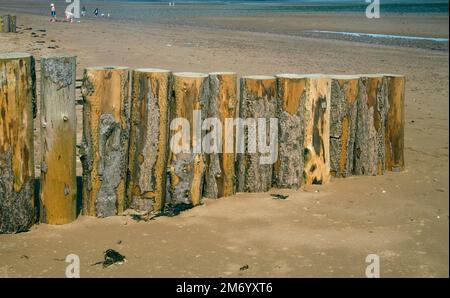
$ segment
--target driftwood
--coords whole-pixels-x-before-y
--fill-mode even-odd
[[[276,119],[277,107],[277,97],[276,78],[272,76],[247,76],[241,78],[240,89],[240,109],[239,114],[241,119],[247,123],[242,131],[239,127],[237,146],[244,145],[245,152],[237,154],[237,192],[264,192],[270,190],[272,183],[273,164],[262,160],[269,156],[278,152],[271,152],[267,153],[261,152],[261,145],[264,146],[269,142],[273,133],[277,134],[278,126],[271,127],[270,118]],[[278,149],[276,143],[276,150]],[[264,124],[264,127],[260,124]]]
[[[381,75],[361,75],[359,86],[360,97],[358,101],[358,111],[356,129],[354,163],[354,175],[382,175],[385,170],[385,129],[387,106],[387,83],[385,78]]]
[[[201,131],[201,125],[207,114],[207,110],[209,95],[209,80],[207,74],[197,73],[173,73],[173,104],[171,108],[170,141],[170,150],[167,168],[168,174],[166,203],[164,208],[170,209],[175,208],[187,208],[198,205],[202,203],[202,195],[205,167],[204,155],[202,149],[201,138],[205,135]]]
[[[76,195],[77,191],[76,178],[76,129],[75,94],[76,58],[73,56],[61,55],[41,57],[41,108],[40,112],[41,120],[41,156],[40,221],[49,224],[63,224],[68,223],[76,219]]]
[[[28,230],[35,220],[34,197],[34,155],[33,132],[33,106],[35,101],[34,60],[30,54],[22,53],[11,53],[9,54],[0,54],[0,174],[0,233],[14,233]]]
[[[356,128],[357,112],[359,97],[359,76],[331,76],[331,99],[330,122],[330,168],[332,176],[341,177],[346,177],[352,175],[354,162],[354,149],[356,133]]]
[[[220,121],[220,127],[216,127],[207,133],[213,134],[218,146],[205,155],[206,168],[205,177],[204,196],[210,198],[217,198],[230,196],[235,194],[235,151],[233,147],[235,138],[235,130],[226,119],[234,119],[238,116],[237,77],[235,73],[221,72],[210,74],[210,98],[207,117],[214,117]]]
[[[129,173],[127,190],[128,198],[131,202],[130,207],[140,212],[159,213],[164,205],[166,190],[166,167],[168,152],[168,137],[169,127],[168,116],[170,101],[171,75],[170,71],[158,69],[137,69],[132,72],[131,120],[128,173]]]
[[[386,169],[390,171],[400,171],[404,170],[404,133],[405,113],[404,109],[405,93],[405,77],[401,75],[392,75],[388,74],[383,76],[387,79],[388,99],[388,106],[387,110],[385,131]]]
[[[279,128],[279,157],[277,161],[274,165],[274,186],[281,188],[298,188],[302,185],[304,165],[304,159],[303,155],[304,147],[304,108],[306,97],[306,77],[293,74],[281,74],[277,76],[278,97],[280,101],[278,110]]]
[[[84,101],[83,116],[83,138],[80,150],[80,157],[83,169],[83,214],[100,217],[110,216],[122,213],[128,206],[125,195],[129,133],[130,122],[129,111],[130,102],[129,95],[129,69],[125,67],[97,67],[85,69],[82,91]]]
[[[304,144],[304,171],[303,176],[305,184],[324,184],[328,182],[330,177],[330,153],[329,146],[330,110],[331,82],[330,78],[322,75],[308,75],[306,82],[306,94],[304,120],[305,121]]]

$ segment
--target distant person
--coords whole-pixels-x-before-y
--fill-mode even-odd
[[[81,15],[84,17],[86,14],[86,8],[87,7],[83,6],[81,11]]]
[[[94,11],[95,18],[96,17],[98,17],[99,11],[99,10],[97,7]]]
[[[56,20],[56,9],[54,4],[52,3],[50,4],[51,8],[51,17],[50,22],[55,22]]]
[[[74,13],[70,12],[72,11],[67,10],[65,11],[66,21],[67,21],[71,23],[73,23],[74,19]]]

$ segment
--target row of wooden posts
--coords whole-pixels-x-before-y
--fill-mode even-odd
[[[4,16],[0,16],[0,32],[7,33],[16,33],[16,16],[14,15],[2,15]]]
[[[103,217],[121,214],[128,208],[143,213],[157,213],[167,208],[186,208],[201,204],[202,197],[217,198],[233,195],[237,192],[264,192],[272,188],[297,188],[304,184],[322,184],[329,181],[330,176],[343,177],[354,175],[379,175],[387,171],[398,171],[404,168],[403,145],[405,80],[403,76],[390,74],[346,76],[312,75],[245,76],[240,79],[239,97],[236,73],[173,73],[159,69],[136,69],[131,71],[126,67],[94,67],[85,69],[81,89],[83,100],[83,132],[80,156],[83,170],[82,181],[82,214]],[[0,54],[0,233],[10,233],[27,230],[35,221],[33,139],[33,108],[35,101],[34,59],[30,54]],[[52,224],[66,224],[76,219],[76,89],[75,56],[57,55],[41,58],[40,137],[41,148],[40,203],[40,222]],[[177,131],[169,129],[171,119],[182,117],[193,123],[193,110],[202,110],[202,120],[208,117],[216,117],[222,121],[226,118],[278,118],[278,159],[273,165],[257,162],[262,153],[175,153],[169,149],[169,140]],[[244,142],[248,142],[249,130],[245,130]],[[227,137],[236,133],[233,129]]]

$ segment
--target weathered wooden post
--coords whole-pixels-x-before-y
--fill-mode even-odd
[[[354,149],[356,133],[357,107],[359,94],[359,76],[354,76],[339,75],[337,76],[331,76],[330,131],[330,164],[331,174],[336,177],[346,177],[352,175],[353,171],[354,153]]]
[[[205,169],[204,156],[202,149],[202,141],[201,139],[204,134],[201,129],[202,123],[206,117],[209,97],[209,80],[207,74],[199,73],[181,72],[173,74],[173,106],[171,107],[170,126],[170,149],[167,170],[168,171],[167,194],[165,208],[169,209],[173,208],[182,209],[193,207],[202,203],[202,199],[203,181]]]
[[[306,83],[306,95],[304,119],[305,121],[304,147],[304,171],[303,176],[305,184],[324,184],[328,182],[330,177],[330,158],[329,143],[330,115],[331,82],[330,78],[322,75],[308,75]]]
[[[125,195],[130,120],[129,71],[128,67],[95,67],[85,69],[82,87],[82,91],[84,103],[83,116],[83,138],[80,150],[80,157],[83,169],[83,214],[100,217],[110,216],[122,213],[127,207]]]
[[[131,121],[128,172],[130,176],[128,180],[127,194],[131,204],[130,207],[140,212],[155,213],[160,212],[165,202],[166,188],[166,166],[168,154],[169,112],[171,97],[171,71],[159,69],[135,69],[132,74],[131,109]]]
[[[68,55],[54,55],[41,57],[41,108],[40,112],[41,120],[41,155],[40,221],[49,224],[65,224],[73,221],[77,218],[76,209],[76,196],[77,192],[76,177],[76,125],[75,100],[76,57]]]
[[[303,155],[304,147],[304,108],[306,97],[306,77],[294,74],[281,74],[276,76],[277,78],[278,97],[280,101],[278,110],[279,128],[279,138],[278,143],[279,153],[279,157],[273,168],[274,172],[274,186],[281,188],[300,188],[303,179],[304,161]]]
[[[16,33],[16,16],[14,15],[12,16],[10,16],[9,23],[9,32]]]
[[[390,171],[400,171],[404,170],[404,133],[405,113],[404,109],[405,93],[405,77],[401,75],[386,74],[383,76],[387,79],[388,99],[388,105],[386,118],[385,145],[386,155],[385,153],[386,163],[386,169]]]
[[[237,78],[236,73],[230,72],[218,72],[209,74],[210,92],[210,97],[207,114],[207,118],[214,118],[220,121],[214,125],[220,127],[215,127],[208,132],[208,135],[212,137],[217,146],[211,146],[212,152],[206,152],[205,156],[206,164],[204,196],[210,198],[217,198],[230,196],[235,194],[235,156],[234,143],[236,132],[231,123],[238,115]]]
[[[241,78],[240,87],[240,108],[239,115],[245,125],[244,129],[238,123],[237,138],[237,147],[244,145],[245,152],[243,154],[238,148],[237,165],[237,192],[264,192],[269,190],[272,185],[273,164],[278,156],[278,124],[276,116],[278,103],[277,97],[276,78],[272,76],[246,76]]]
[[[34,195],[34,165],[33,124],[33,102],[35,101],[34,60],[30,54],[24,53],[0,54],[0,233],[14,233],[28,230],[35,220]]]
[[[10,32],[10,16],[8,15],[4,15],[0,17],[0,31],[4,33],[6,33]]]
[[[354,175],[380,175],[384,173],[385,169],[385,129],[387,105],[387,80],[381,75],[360,75],[359,90],[360,96],[358,102],[358,109],[354,153]]]

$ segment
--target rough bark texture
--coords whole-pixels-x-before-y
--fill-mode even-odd
[[[196,73],[174,73],[173,78],[173,104],[170,119],[180,118],[187,119],[190,125],[189,152],[184,152],[176,153],[170,148],[167,170],[168,170],[167,193],[165,208],[186,208],[201,204],[202,202],[203,183],[205,168],[204,155],[200,149],[200,153],[194,153],[193,148],[201,144],[199,139],[194,137],[195,132],[203,124],[194,120],[193,112],[196,110],[201,111],[201,119],[198,121],[202,121],[206,118],[209,96],[209,82],[208,75]],[[170,144],[181,128],[171,128],[170,135]]]
[[[304,171],[303,176],[305,184],[323,184],[328,182],[330,177],[330,156],[329,145],[330,109],[331,83],[330,79],[324,76],[317,75],[307,77],[306,92],[305,111],[304,115],[305,123],[304,150]]]
[[[10,54],[0,54],[0,183],[0,233],[12,233],[26,231],[35,221],[34,197],[33,118],[33,105],[35,93],[34,86],[34,58],[29,54],[14,53]]]
[[[356,131],[357,108],[359,92],[359,77],[335,76],[331,78],[331,93],[330,138],[330,168],[332,176],[341,177],[346,177],[352,175],[353,171],[354,155],[354,150]]]
[[[80,157],[83,169],[83,214],[102,217],[120,214],[127,208],[125,193],[130,122],[129,101],[129,69],[124,67],[106,67],[104,68],[87,68],[84,73],[82,89],[84,103],[83,116],[83,138],[80,150]]]
[[[77,192],[76,181],[76,125],[75,100],[76,58],[72,56],[58,56],[41,57],[41,151],[41,155],[40,221],[49,224],[63,224],[68,223],[76,219],[76,196]]]
[[[279,126],[278,134],[279,138],[278,142],[279,148],[279,156],[277,161],[274,165],[274,185],[279,188],[300,188],[303,178],[304,160],[303,156],[304,146],[304,107],[306,96],[306,78],[301,76],[285,74],[287,75],[277,75],[278,98],[280,99],[278,112]]]
[[[388,98],[385,133],[385,147],[386,169],[390,171],[400,171],[404,170],[404,129],[405,117],[404,112],[405,90],[405,77],[398,75],[384,75],[387,80]]]
[[[127,191],[128,199],[132,201],[130,207],[140,212],[153,213],[160,212],[165,200],[166,186],[166,167],[168,152],[168,134],[169,130],[168,115],[170,103],[171,73],[165,70],[151,69],[140,69],[133,71],[132,77],[131,120],[129,162],[128,171],[129,175]]]
[[[219,127],[207,133],[216,133],[216,139],[221,142],[220,153],[211,153],[205,154],[206,167],[205,178],[204,196],[210,198],[217,198],[230,196],[235,194],[235,157],[234,148],[227,148],[226,141],[230,139],[234,142],[235,138],[235,131],[234,127],[227,131],[225,126],[226,118],[236,119],[238,108],[237,85],[237,77],[235,73],[214,73],[210,75],[210,98],[207,117],[213,117],[219,119],[222,125],[221,130],[221,135],[218,131]]]
[[[354,175],[380,175],[384,173],[385,169],[385,128],[387,105],[387,88],[386,79],[381,75],[362,75],[359,84],[360,96],[358,102],[358,111],[356,129],[354,163]]]
[[[277,94],[276,81],[275,77],[267,76],[250,76],[241,78],[240,87],[240,107],[239,114],[242,119],[252,118],[256,120],[259,118],[265,119],[266,125],[266,143],[270,138],[270,129],[269,119],[277,117]],[[265,192],[271,189],[273,169],[273,164],[265,164],[261,163],[261,159],[262,155],[257,147],[256,152],[252,153],[248,150],[251,146],[248,145],[253,139],[258,147],[258,139],[257,130],[251,129],[246,125],[243,132],[243,141],[245,145],[245,153],[238,153],[237,158],[237,192]]]

